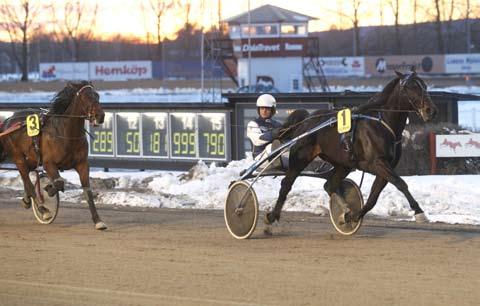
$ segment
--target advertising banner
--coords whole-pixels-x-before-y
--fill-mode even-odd
[[[463,135],[436,135],[436,157],[480,157],[480,134],[465,134]]]
[[[365,76],[365,61],[364,57],[323,57],[319,58],[320,64],[324,72],[325,76],[345,77],[350,76]]]
[[[413,65],[417,73],[426,74],[445,74],[445,67],[444,62],[445,58],[444,55],[407,55],[403,56],[371,56],[365,58],[365,72],[367,76],[391,76],[395,75],[394,70],[404,73],[410,70]]]
[[[480,54],[453,54],[445,55],[445,67],[446,73],[453,74],[463,74],[476,73],[480,73]]]
[[[305,36],[300,38],[256,38],[252,39],[249,45],[247,39],[237,40],[233,40],[233,50],[236,57],[239,58],[243,57],[246,58],[250,52],[251,57],[300,57],[304,55],[306,51],[306,40]]]
[[[63,62],[61,63],[39,63],[40,80],[86,80],[89,78],[88,67],[88,62]]]
[[[120,81],[126,80],[143,79],[152,79],[152,61],[119,61],[117,62],[90,62],[90,67],[89,72],[90,80]]]

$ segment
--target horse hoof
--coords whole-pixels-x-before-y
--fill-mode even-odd
[[[274,215],[272,215],[274,214],[270,212],[266,214],[264,218],[264,223],[267,225],[272,225],[275,221],[276,220]]]
[[[415,214],[415,221],[418,223],[425,223],[429,221],[425,214],[423,212],[421,213]]]
[[[48,193],[49,197],[53,197],[57,193],[57,189],[51,184],[49,184],[43,189]]]
[[[264,235],[268,236],[272,236],[273,234],[272,227],[269,225],[267,225],[264,229],[263,234],[264,232]]]
[[[95,225],[95,229],[98,230],[105,230],[107,229],[107,225],[102,221],[98,222]]]
[[[31,198],[27,198],[29,199],[22,198],[22,202],[21,203],[23,208],[28,209],[32,208],[31,207],[31,200],[32,202]]]
[[[45,211],[42,215],[42,219],[45,221],[50,220],[52,218],[52,214],[48,211],[46,213]]]

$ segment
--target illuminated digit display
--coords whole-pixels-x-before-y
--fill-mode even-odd
[[[143,156],[150,157],[168,157],[168,113],[142,113],[142,128],[143,150]]]
[[[117,155],[126,156],[140,156],[141,152],[140,149],[141,145],[140,136],[140,114],[131,112],[132,113],[116,113],[116,135]]]
[[[199,154],[200,158],[207,158],[226,159],[225,133],[225,113],[200,113],[198,116],[198,132]]]
[[[170,124],[171,128],[170,132],[171,146],[170,144],[171,152],[171,157],[178,158],[195,158],[197,154],[196,122],[196,113],[170,113]]]
[[[109,156],[114,156],[114,149],[113,138],[113,113],[106,112],[105,115],[104,122],[102,125],[94,127],[95,126],[89,126],[89,131],[93,138],[94,139],[90,139],[89,150],[90,155]]]

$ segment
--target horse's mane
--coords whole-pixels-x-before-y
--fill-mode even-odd
[[[51,103],[50,112],[54,114],[64,114],[70,104],[74,100],[74,96],[80,87],[90,84],[86,81],[82,81],[77,83],[70,82],[59,92],[54,96]]]
[[[369,99],[366,104],[364,104],[358,107],[357,111],[361,112],[362,111],[367,111],[384,105],[388,100],[388,99],[392,94],[395,88],[401,79],[397,77],[389,82],[380,93],[376,94]]]

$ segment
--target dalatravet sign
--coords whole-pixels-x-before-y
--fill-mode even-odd
[[[480,54],[453,54],[445,55],[445,67],[446,73],[452,74],[471,73],[480,73]]]
[[[266,38],[258,39],[251,39],[250,44],[249,44],[247,39],[237,40],[233,40],[233,50],[237,58],[248,57],[249,51],[252,57],[300,57],[304,55],[306,48],[306,38]]]
[[[406,55],[404,56],[370,56],[365,58],[365,72],[367,76],[390,76],[395,75],[395,70],[402,72],[409,71],[413,66],[417,72],[423,74],[445,74],[445,67],[444,63],[445,57],[442,55]]]
[[[89,64],[86,62],[51,62],[49,63],[39,63],[40,80],[87,80],[89,77]]]
[[[90,62],[89,75],[91,80],[119,81],[123,80],[144,79],[152,79],[152,61],[119,61],[117,62]]]

